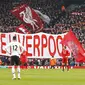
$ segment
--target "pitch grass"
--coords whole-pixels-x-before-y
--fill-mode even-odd
[[[12,78],[11,69],[6,68],[6,69],[3,68],[2,70],[0,67],[0,85],[85,85],[85,69],[71,69],[68,73],[65,69],[65,72],[62,72],[61,69],[29,69],[21,70],[21,75],[22,79],[21,80],[15,79],[17,80],[12,80]]]

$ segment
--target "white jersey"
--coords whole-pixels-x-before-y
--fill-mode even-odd
[[[23,46],[22,47],[21,43],[17,42],[11,42],[5,47],[7,48],[5,48],[8,53],[11,54],[11,56],[15,55],[18,56],[25,50]],[[9,48],[11,47],[11,53],[9,52]],[[22,51],[21,53],[20,51],[20,47]]]

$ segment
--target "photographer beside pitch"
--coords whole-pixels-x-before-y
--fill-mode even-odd
[[[16,36],[13,36],[13,41],[9,43],[8,44],[5,49],[9,54],[11,54],[11,61],[12,69],[13,79],[12,77],[13,80],[16,79],[15,70],[15,64],[17,66],[18,78],[19,79],[21,79],[20,74],[20,56],[23,51],[25,51],[24,47],[20,44],[22,43],[17,42]],[[8,51],[8,47],[9,49],[11,46],[11,51],[12,49],[11,53]],[[21,53],[19,49],[20,49],[21,46],[22,51]]]

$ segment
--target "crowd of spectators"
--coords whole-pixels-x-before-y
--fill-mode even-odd
[[[67,8],[66,6],[65,10],[63,10],[61,9],[63,5],[65,6],[63,2],[60,1],[62,0],[1,0],[0,3],[0,32],[13,32],[17,31],[14,29],[21,24],[22,22],[16,18],[16,17],[12,15],[10,11],[15,7],[21,4],[25,4],[25,3],[29,5],[31,7],[35,9],[39,10],[43,13],[49,16],[51,20],[49,24],[49,25],[45,23],[44,29],[43,32],[55,34],[59,34],[69,31],[70,27],[71,28],[77,37],[84,48],[85,48],[85,32],[84,34],[85,28],[85,5],[84,3],[80,5],[76,5],[78,6],[74,9],[73,10],[67,9]],[[43,61],[41,60],[37,60],[37,61],[40,65],[42,64],[38,62]],[[49,63],[49,60],[45,61]],[[33,64],[31,63],[33,62],[29,63],[29,64]],[[58,1],[60,2],[57,2]]]
[[[24,22],[22,22],[16,18],[16,17],[12,15],[10,11],[15,7],[21,4],[27,3],[25,4],[27,4],[31,7],[35,9],[39,10],[43,13],[49,16],[51,20],[48,26],[47,24],[44,25],[44,29],[43,32],[57,34],[62,33],[67,31],[71,28],[74,32],[82,44],[84,44],[84,48],[85,46],[85,32],[84,34],[85,28],[85,4],[79,5],[76,6],[78,7],[72,10],[69,10],[71,9],[71,5],[69,9],[66,8],[65,9],[63,12],[61,8],[63,4],[63,2],[57,2],[56,0],[50,1],[52,0],[12,0],[6,1],[8,0],[2,0],[4,1],[0,1],[0,11],[1,9],[0,14],[0,32],[15,32],[16,30],[15,31],[16,26],[20,26],[19,25]],[[76,12],[76,14],[72,14],[74,13]]]

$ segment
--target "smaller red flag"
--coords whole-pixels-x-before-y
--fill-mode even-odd
[[[32,32],[28,31],[28,28],[27,30],[23,24],[22,24],[16,28],[16,30],[18,33],[29,34]]]

